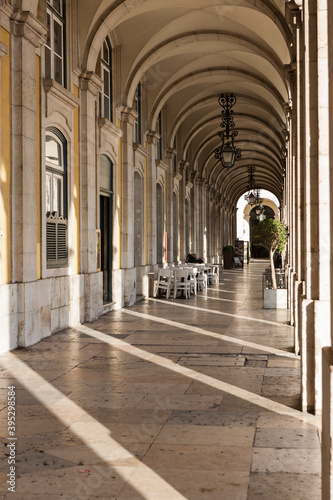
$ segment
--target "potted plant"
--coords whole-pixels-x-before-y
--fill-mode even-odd
[[[223,248],[224,270],[225,269],[232,269],[233,265],[234,253],[234,248],[232,245],[228,245]]]
[[[286,225],[282,222],[269,218],[260,222],[254,227],[253,234],[253,243],[260,245],[269,251],[272,289],[264,289],[264,308],[287,308],[287,289],[278,289],[277,286],[274,259],[275,252],[281,252],[284,250],[288,236],[288,230]]]

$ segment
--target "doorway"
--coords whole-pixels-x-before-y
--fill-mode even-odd
[[[103,302],[107,303],[112,301],[112,273],[113,251],[112,233],[113,223],[113,215],[112,211],[113,207],[112,178],[113,166],[111,161],[105,155],[101,155],[100,160],[100,218],[101,240],[101,270],[103,273]]]

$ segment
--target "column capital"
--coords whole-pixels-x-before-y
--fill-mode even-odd
[[[15,10],[12,15],[10,20],[11,24],[11,30],[13,35],[18,37],[22,37],[29,41],[33,45],[37,48],[41,45],[45,45],[47,38],[47,30],[45,26],[41,24],[41,23],[31,12],[27,11]]]
[[[189,162],[187,161],[182,160],[182,161],[179,162],[179,166],[180,170],[185,170],[187,166],[188,167],[189,166]]]
[[[97,97],[103,82],[102,81],[100,77],[94,72],[90,71],[86,71],[88,72],[82,72],[80,76],[81,87],[83,90],[87,90]]]
[[[146,135],[148,144],[153,144],[155,147],[157,143],[157,141],[160,139],[160,135],[156,132],[151,130],[146,133]]]
[[[170,148],[166,150],[166,158],[169,159],[174,159],[175,155],[176,157],[177,151],[178,150],[171,148]]]
[[[134,110],[134,108],[124,107],[123,107],[120,109],[121,113],[121,121],[125,123],[127,123],[132,126],[134,126],[135,121],[138,117],[139,116],[137,111]]]
[[[195,182],[198,176],[198,171],[194,170],[191,173],[191,178],[193,183]]]
[[[198,184],[196,185],[203,186],[205,179],[201,177],[198,176],[195,180],[195,182]]]

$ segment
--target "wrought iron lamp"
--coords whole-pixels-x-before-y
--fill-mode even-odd
[[[259,206],[257,206],[256,211],[256,216],[257,218],[260,222],[266,219],[265,211],[264,208],[262,200],[261,199]]]
[[[257,205],[261,204],[259,203],[263,201],[262,200],[260,197],[260,189],[256,189],[255,194],[255,204]]]
[[[254,193],[252,192],[250,192],[247,196],[247,200],[249,205],[252,206],[254,205],[256,200],[255,197]]]
[[[244,197],[250,206],[252,206],[257,203],[256,202],[256,195],[254,189],[254,174],[256,170],[256,166],[248,166],[247,169],[249,179],[249,183],[248,187],[249,193],[247,193]]]
[[[215,158],[221,161],[222,167],[228,170],[234,165],[235,161],[241,158],[241,149],[235,147],[234,140],[238,133],[234,128],[235,126],[232,107],[236,104],[236,97],[232,94],[222,94],[219,98],[219,103],[222,108],[222,121],[220,125],[223,130],[217,134],[220,136],[222,142],[221,146],[215,149]]]

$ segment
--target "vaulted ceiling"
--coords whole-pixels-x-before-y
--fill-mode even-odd
[[[286,66],[294,60],[291,31],[285,20],[285,0],[134,0],[130,1],[80,0],[79,28],[83,69],[94,70],[98,52],[106,35],[111,34],[113,43],[120,46],[119,87],[121,91],[121,105],[132,107],[135,89],[140,79],[148,91],[146,106],[149,118],[148,129],[155,130],[158,113],[163,107],[167,120],[167,148],[173,148],[176,134],[178,147],[181,145],[182,159],[188,159],[192,168],[224,196],[234,203],[247,189],[248,181],[247,166],[256,165],[255,183],[258,187],[272,191],[278,198],[282,198],[284,170],[284,152],[286,137],[286,105],[290,99]],[[218,98],[221,93],[233,93],[238,100],[233,109],[237,132],[236,146],[242,148],[242,158],[227,172],[214,157],[214,150],[221,143],[217,134],[220,129],[221,113]]]

